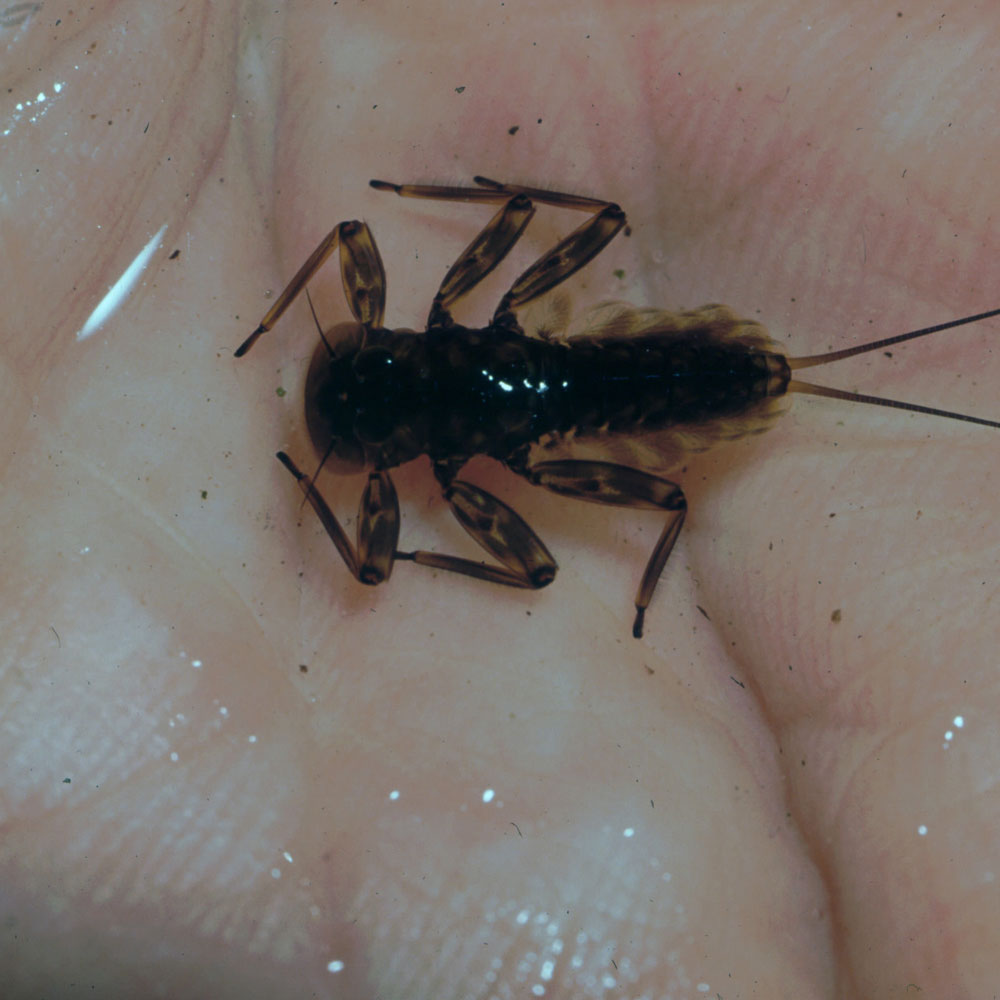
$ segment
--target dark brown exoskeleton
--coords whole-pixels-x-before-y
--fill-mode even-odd
[[[308,372],[305,397],[308,431],[321,460],[342,472],[370,472],[359,510],[355,547],[313,482],[283,451],[276,456],[295,477],[351,573],[364,584],[386,581],[397,558],[514,587],[537,589],[553,581],[558,565],[541,540],[517,512],[483,489],[457,476],[475,455],[489,455],[529,482],[570,497],[623,507],[661,510],[667,519],[638,586],[633,634],[640,638],[646,608],[684,522],[687,504],[679,485],[649,470],[670,471],[690,452],[768,428],[780,411],[780,398],[793,391],[895,407],[998,428],[1000,422],[813,385],[792,378],[793,370],[834,361],[1000,314],[999,309],[831,353],[788,359],[761,326],[718,304],[680,313],[610,304],[592,312],[578,335],[561,339],[549,332],[527,335],[515,311],[547,293],[593,259],[626,224],[624,211],[612,202],[476,178],[477,188],[370,183],[374,188],[409,197],[501,204],[499,210],[447,273],[435,297],[424,333],[383,327],[387,279],[369,227],[359,220],[340,223],[319,244],[235,355],[240,358],[275,323],[339,244],[343,287],[355,321],[325,333]],[[499,565],[426,551],[398,551],[399,506],[388,470],[421,455],[428,455],[447,502],[460,523]],[[533,216],[537,203],[587,212],[591,217],[528,268],[503,296],[488,326],[471,330],[455,323],[449,310],[505,258]]]

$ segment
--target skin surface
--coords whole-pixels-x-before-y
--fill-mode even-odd
[[[476,174],[614,199],[633,226],[567,289],[581,308],[611,297],[670,308],[720,300],[765,323],[793,354],[810,354],[997,306],[995,62],[1000,14],[980,7],[829,5],[529,4],[502,4],[329,4],[162,6],[99,2],[75,13],[49,2],[20,27],[4,28],[0,253],[4,273],[0,625],[0,960],[7,996],[396,997],[989,997],[997,990],[998,844],[996,431],[803,397],[772,433],[693,459],[680,474],[692,511],[637,642],[629,636],[634,589],[662,520],[558,499],[481,462],[469,474],[517,508],[554,551],[561,573],[547,591],[526,594],[404,565],[377,591],[354,584],[273,452],[283,446],[308,469],[314,459],[303,434],[301,384],[316,337],[304,302],[239,362],[231,354],[320,236],[342,218],[372,224],[389,276],[388,323],[418,328],[445,269],[490,214],[474,206],[405,201],[369,190],[368,178],[458,184]],[[999,418],[996,322],[814,372],[815,380]],[[426,462],[394,473],[404,511],[402,545],[476,555],[440,500]],[[483,320],[511,278],[580,218],[541,210],[522,247],[461,318]],[[93,307],[164,222],[168,231],[133,294],[96,334],[75,339]],[[315,285],[316,308],[330,325],[348,318],[334,266]],[[323,491],[352,530],[361,481],[328,477]]]

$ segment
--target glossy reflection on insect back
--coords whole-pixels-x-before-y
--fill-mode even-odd
[[[359,513],[357,542],[352,543],[313,482],[284,452],[278,456],[297,480],[352,574],[362,583],[381,583],[401,559],[491,582],[535,590],[554,579],[557,563],[530,526],[498,498],[458,475],[473,456],[490,456],[527,481],[568,497],[615,506],[659,511],[667,518],[640,580],[632,634],[641,637],[646,609],[683,525],[687,504],[681,486],[661,475],[682,465],[686,454],[771,427],[790,391],[905,409],[998,428],[996,421],[814,385],[791,377],[793,372],[998,315],[999,309],[822,355],[788,359],[760,325],[719,304],[678,312],[610,304],[593,309],[567,330],[525,331],[517,311],[550,292],[596,256],[625,225],[625,214],[613,202],[476,178],[477,188],[370,183],[401,196],[500,205],[494,216],[451,266],[432,302],[425,332],[385,327],[385,275],[378,249],[365,222],[341,222],[319,244],[236,354],[240,357],[271,328],[338,246],[342,278],[353,320],[322,333],[306,381],[306,424],[321,465],[340,473],[370,472]],[[491,564],[434,552],[398,550],[399,509],[389,470],[425,454],[459,523],[496,562]],[[539,203],[587,213],[587,219],[513,281],[485,328],[466,328],[454,323],[450,309],[500,263],[522,235]]]

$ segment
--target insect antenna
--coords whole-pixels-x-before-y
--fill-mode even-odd
[[[789,369],[793,370],[822,365],[857,355],[882,349],[889,346],[1000,315],[1000,309],[992,310],[886,338],[853,347],[826,353],[787,359]],[[827,397],[888,407],[963,421],[1000,429],[1000,422],[931,407],[843,390],[793,379],[787,384],[787,391]]]
[[[334,450],[335,442],[331,442],[312,476],[307,476],[299,471],[290,458],[283,451],[279,451],[276,456],[282,464],[299,480],[300,484],[304,481],[312,488],[318,478],[323,466]],[[307,502],[312,502],[310,496],[310,490],[303,489],[303,498],[300,504],[300,512],[305,506]]]
[[[305,288],[305,295],[319,336],[329,356],[334,357],[334,351],[326,338],[314,307],[308,288]],[[330,445],[323,455],[315,471],[309,479],[309,483],[315,483],[324,465],[334,450],[336,442],[332,440]],[[295,471],[292,466],[288,465],[288,460],[284,453],[279,452],[277,456],[290,471]],[[300,507],[300,511],[309,500],[309,494],[305,492]]]
[[[334,353],[332,348],[326,338],[312,302],[308,287],[305,291],[307,300],[313,319],[321,340],[330,356],[333,357]]]

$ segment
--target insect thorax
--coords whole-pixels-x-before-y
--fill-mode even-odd
[[[483,453],[502,460],[542,440],[620,438],[669,433],[683,450],[704,449],[716,441],[766,429],[778,411],[775,399],[783,394],[789,377],[786,363],[760,325],[740,320],[725,307],[707,307],[682,314],[631,310],[631,326],[621,320],[564,342],[539,339],[499,326],[478,329],[433,327],[424,333],[375,328],[331,356],[324,350],[315,356],[307,380],[307,421],[317,452],[330,455],[343,472],[368,467],[390,468],[425,453],[437,461],[455,461]]]

